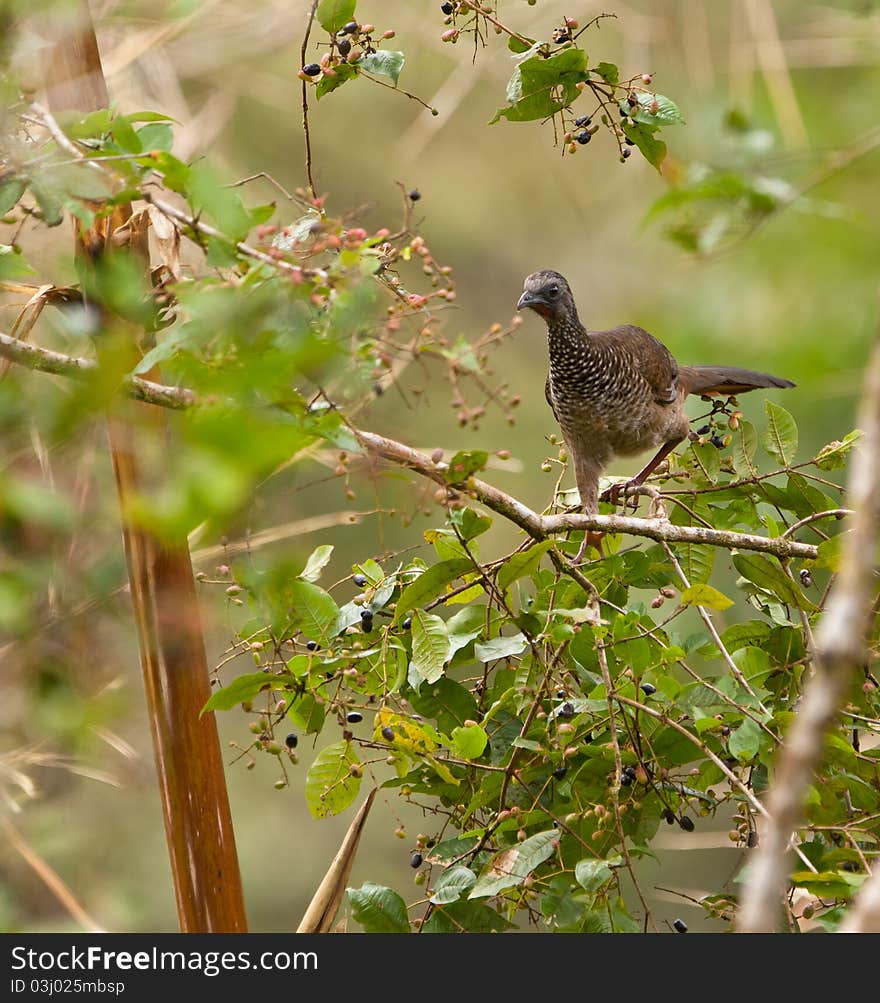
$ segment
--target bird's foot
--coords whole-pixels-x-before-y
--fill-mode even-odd
[[[600,496],[600,501],[607,502],[616,507],[622,499],[626,508],[627,494],[633,489],[641,486],[642,481],[637,478],[633,478],[626,481],[616,482],[606,489]],[[638,507],[638,495],[636,494],[633,499],[633,511]]]
[[[585,530],[583,541],[574,559],[574,564],[579,564],[583,559],[584,554],[588,546],[595,547],[599,554],[600,558],[604,560],[605,556],[602,541],[605,534],[599,531]]]

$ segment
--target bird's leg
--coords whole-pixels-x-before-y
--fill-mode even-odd
[[[601,467],[601,460],[584,454],[584,450],[577,448],[569,448],[574,460],[576,481],[583,510],[586,515],[594,515],[598,513],[598,484]],[[583,541],[573,561],[577,564],[582,560],[587,547],[592,546],[597,549],[601,558],[605,557],[602,545],[603,533],[585,529]]]
[[[639,486],[643,484],[664,458],[676,448],[685,438],[681,437],[664,443],[650,461],[630,480],[612,485],[601,495],[601,499],[617,506],[621,492],[625,498],[627,492],[630,488]]]

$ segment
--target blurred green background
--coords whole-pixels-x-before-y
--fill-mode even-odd
[[[408,60],[399,84],[441,110],[436,118],[402,95],[358,81],[312,107],[315,179],[333,214],[352,212],[365,227],[397,226],[402,209],[397,180],[422,192],[414,214],[437,260],[455,267],[459,295],[443,319],[445,335],[476,337],[496,321],[509,322],[526,273],[549,266],[568,276],[588,327],[641,324],[665,342],[682,363],[718,362],[766,370],[798,381],[783,399],[801,426],[801,458],[852,428],[861,374],[877,321],[880,9],[868,2],[807,3],[760,0],[661,0],[606,3],[506,0],[504,21],[523,33],[545,37],[565,13],[585,21],[605,9],[618,15],[585,35],[590,61],[618,61],[624,76],[652,71],[656,88],[679,103],[688,124],[665,130],[670,152],[663,179],[638,157],[621,166],[607,134],[571,158],[561,158],[549,125],[486,124],[503,101],[512,63],[502,40],[491,37],[472,65],[472,47],[443,45],[439,2],[360,0],[358,15],[395,34]],[[0,644],[0,782],[6,846],[0,857],[0,927],[29,931],[77,928],[24,857],[34,851],[53,867],[99,926],[114,931],[175,929],[175,915],[125,576],[103,430],[96,425],[57,443],[31,436],[31,447],[1,461],[75,499],[75,518],[7,536],[2,550],[28,556],[43,615],[37,625],[9,622]],[[231,181],[265,170],[290,189],[305,182],[298,79],[299,49],[308,4],[299,0],[178,0],[167,4],[105,1],[92,4],[111,94],[123,110],[158,109],[178,120],[175,153],[189,160],[207,152]],[[547,351],[540,321],[531,317],[492,355],[495,374],[523,398],[514,428],[490,407],[478,433],[459,427],[441,374],[412,366],[401,387],[377,400],[364,423],[418,447],[511,449],[514,460],[490,469],[490,479],[539,509],[548,503],[553,479],[539,470],[555,426],[542,394]],[[309,752],[303,743],[290,790],[275,791],[273,765],[261,757],[253,771],[230,767],[231,798],[252,930],[293,930],[350,820],[312,821],[301,793]],[[737,240],[738,209],[730,207],[728,237],[705,254],[689,253],[667,233],[679,217],[643,222],[653,202],[693,173],[695,164],[736,169],[799,198]],[[399,487],[356,476],[352,501],[326,465],[318,463],[267,483],[233,536],[325,514],[367,510],[403,497]],[[660,836],[660,861],[644,864],[646,882],[695,896],[731,880],[743,854],[728,843],[724,822],[707,820],[695,834]],[[327,581],[346,576],[352,561],[420,542],[421,530],[437,524],[436,514],[406,529],[374,518],[281,540],[271,554],[305,556],[321,541],[337,545]],[[408,896],[410,841],[432,824],[409,810],[406,842],[395,839],[397,805],[379,794],[351,882],[385,882]],[[19,238],[33,261],[51,278],[70,276],[69,233],[29,228]],[[40,36],[23,0],[2,9],[17,22],[10,54],[17,72],[38,82]],[[210,661],[220,660],[232,633],[221,590],[205,590]],[[711,928],[685,900],[657,891],[658,917],[684,916],[694,929]],[[235,713],[220,716],[223,740],[247,740],[247,721]],[[246,189],[253,203],[277,197],[270,185],[258,180]],[[10,373],[36,400],[42,376]],[[16,301],[3,297],[0,329],[9,331]],[[762,400],[743,399],[744,409],[760,423]],[[749,124],[745,132],[724,124],[733,109]],[[209,572],[218,560],[208,554],[198,565]],[[0,422],[15,413],[0,400]]]

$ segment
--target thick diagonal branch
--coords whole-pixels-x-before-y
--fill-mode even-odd
[[[767,802],[770,821],[749,868],[738,925],[741,932],[768,932],[775,929],[788,881],[788,850],[792,835],[803,819],[804,798],[822,758],[825,737],[860,667],[864,665],[867,655],[867,635],[876,583],[874,579],[874,562],[880,529],[880,342],[876,343],[867,375],[860,424],[865,434],[852,463],[848,488],[848,503],[854,511],[849,520],[851,530],[844,538],[840,571],[816,636],[816,670],[806,687],[801,706],[782,747]]]
[[[618,515],[586,515],[578,513],[545,516],[536,512],[511,495],[478,478],[468,478],[466,483],[454,485],[453,490],[474,499],[518,526],[535,539],[543,539],[554,534],[572,530],[587,530],[643,537],[657,542],[703,544],[729,550],[745,550],[767,553],[783,559],[816,560],[817,547],[785,537],[769,537],[697,526],[679,526],[662,519],[647,519]],[[86,377],[98,371],[98,363],[89,359],[68,356],[24,343],[0,332],[0,356],[31,369],[74,378]],[[354,429],[354,433],[364,450],[391,463],[408,468],[440,485],[449,486],[446,463],[433,463],[429,457],[396,440],[367,431]],[[134,376],[126,376],[121,382],[121,389],[130,396],[147,403],[174,409],[185,409],[200,404],[196,394],[190,389],[159,384]]]

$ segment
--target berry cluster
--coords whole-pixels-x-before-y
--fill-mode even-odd
[[[736,397],[732,396],[722,400],[708,396],[704,396],[700,399],[712,404],[711,411],[702,418],[708,418],[708,422],[697,428],[694,440],[701,446],[710,443],[718,449],[728,448],[732,441],[732,437],[730,433],[738,429],[744,413],[738,409],[738,402]]]
[[[395,30],[387,30],[378,35],[376,27],[368,23],[360,24],[354,21],[348,23],[336,35],[330,35],[329,49],[321,57],[319,61],[305,64],[298,73],[299,78],[308,82],[317,82],[319,78],[332,78],[337,75],[338,68],[343,64],[352,65],[357,64],[365,54],[374,54],[377,50],[375,42],[377,37],[383,41],[395,38]]]

